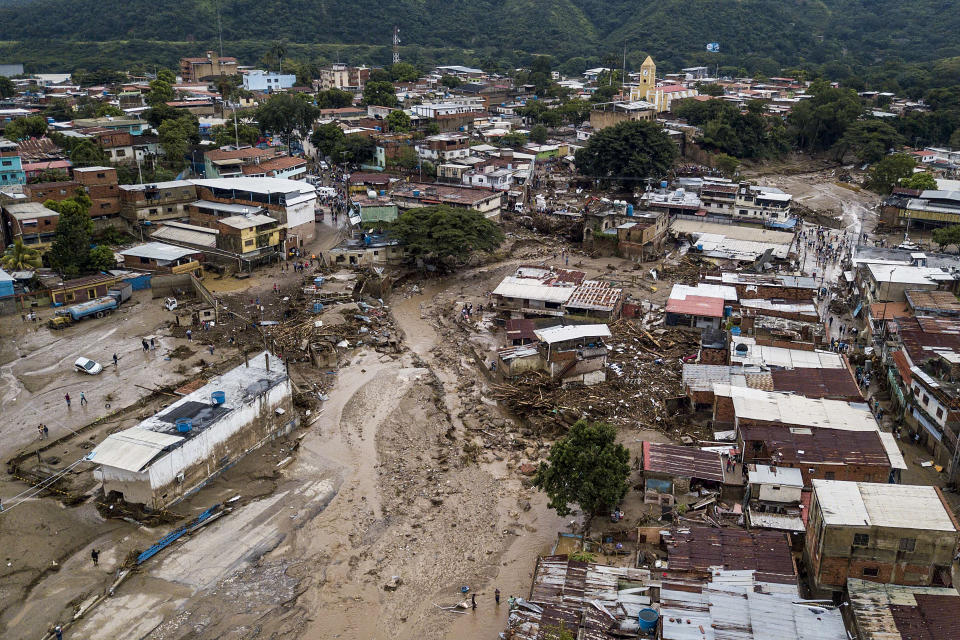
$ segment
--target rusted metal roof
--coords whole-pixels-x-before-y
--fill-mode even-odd
[[[919,640],[954,640],[960,637],[960,596],[953,588],[926,587],[885,584],[850,578],[847,582],[852,616],[861,640],[900,640],[904,638]]]
[[[850,431],[817,427],[801,428],[773,424],[769,425],[741,425],[739,429],[741,438],[745,441],[763,441],[767,452],[774,460],[774,464],[790,463],[795,464],[812,463],[869,465],[889,468],[890,464],[886,451],[877,431]]]
[[[644,472],[660,473],[672,476],[686,477],[717,482],[724,482],[723,465],[719,453],[707,451],[697,448],[665,443],[643,442],[642,447]]]
[[[719,529],[703,527],[673,530],[668,543],[668,564],[672,570],[706,571],[714,567],[725,569],[762,571],[773,582],[796,584],[796,571],[792,558],[787,534],[770,531],[747,531],[740,529]]]
[[[577,287],[565,304],[568,308],[605,311],[614,311],[622,296],[622,290],[610,287],[609,283],[598,281],[586,281]]]
[[[862,395],[851,371],[847,368],[828,369],[820,368],[798,368],[790,370],[775,370],[769,371],[773,386],[771,390],[779,392],[790,392],[810,398],[846,399],[861,399]]]

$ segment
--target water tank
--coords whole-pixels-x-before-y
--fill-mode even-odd
[[[632,204],[627,204],[626,211],[626,215],[631,218],[634,214],[634,205]]]
[[[733,311],[733,307],[731,306],[724,306],[723,316],[725,317],[729,317],[732,315]]]
[[[640,610],[638,614],[638,623],[641,631],[648,632],[655,630],[656,628],[659,615],[657,611],[649,607]]]
[[[181,418],[176,420],[176,428],[178,433],[186,433],[191,431],[192,427],[192,420],[189,418]]]
[[[415,197],[419,197],[420,195],[420,191],[418,190],[414,190],[413,192],[413,196]]]
[[[364,245],[369,246],[372,244],[372,240],[370,236],[364,236],[363,239]]]
[[[368,191],[367,189],[367,194],[368,198],[373,199],[377,198],[377,193],[374,189],[369,189]]]
[[[216,391],[212,393],[211,397],[214,404],[220,405],[224,404],[225,400],[225,392],[221,391]]]
[[[731,335],[736,336],[742,335],[741,334],[741,328],[738,326],[732,326],[730,330]]]
[[[662,189],[666,189],[668,185],[668,183],[666,180],[662,180],[664,181],[661,181],[660,185]]]
[[[380,196],[385,196],[386,194],[386,190],[380,190],[379,193]]]
[[[316,313],[320,313],[322,312],[324,307],[322,303],[316,302],[314,303],[313,304],[313,312]]]

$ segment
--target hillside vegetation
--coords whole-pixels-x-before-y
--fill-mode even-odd
[[[649,53],[668,71],[693,64],[726,65],[771,75],[786,67],[829,67],[837,75],[890,64],[927,63],[960,55],[960,10],[949,0],[752,0],[221,0],[223,36],[229,52],[252,64],[261,53],[256,43],[281,40],[314,58],[337,52],[337,48],[317,49],[324,45],[360,45],[352,61],[387,65],[393,24],[400,26],[405,59],[427,63],[461,54],[460,61],[490,66],[523,64],[530,53],[552,54],[563,72],[573,73],[593,65],[622,60],[624,44],[632,69]],[[164,65],[180,53],[195,54],[217,41],[216,0],[0,0],[0,54],[12,61],[19,57],[36,66],[93,66],[96,60],[86,48],[104,42],[121,42],[119,59],[109,56],[103,63],[121,63],[152,51]],[[720,54],[707,54],[705,44],[715,41],[721,44]],[[79,58],[68,53],[79,46]]]

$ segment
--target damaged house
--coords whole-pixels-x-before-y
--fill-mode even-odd
[[[111,434],[86,457],[97,466],[105,495],[117,492],[128,503],[142,504],[153,509],[164,508],[188,495],[245,455],[276,436],[289,432],[295,425],[290,381],[281,361],[267,352],[263,352],[175,402],[136,426]]]

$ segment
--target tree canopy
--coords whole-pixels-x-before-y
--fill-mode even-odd
[[[412,130],[412,121],[409,115],[403,111],[398,109],[390,112],[386,119],[387,124],[391,132],[406,132]]]
[[[904,140],[894,127],[884,121],[876,119],[854,121],[847,127],[841,137],[834,145],[837,159],[841,161],[847,153],[853,153],[860,163],[871,163],[879,161],[893,148],[902,144]]]
[[[951,245],[957,245],[960,249],[960,225],[954,225],[935,229],[932,231],[932,240],[939,245],[941,252]]]
[[[29,247],[24,244],[21,238],[16,238],[12,244],[8,246],[0,261],[4,269],[8,271],[19,271],[39,268],[42,264],[41,255],[37,250]]]
[[[289,145],[293,139],[302,136],[308,135],[318,115],[318,109],[299,94],[283,93],[272,94],[268,100],[259,106],[256,112],[256,119],[262,131],[279,135]]]
[[[882,194],[889,194],[895,186],[899,184],[901,180],[912,175],[915,162],[913,158],[905,154],[894,154],[885,157],[871,167],[867,180],[867,184],[870,189]]]
[[[429,263],[454,264],[462,263],[475,251],[492,251],[500,246],[505,236],[500,227],[476,210],[441,205],[414,209],[403,212],[391,226],[391,231],[402,241],[409,256]]]
[[[3,136],[12,141],[26,140],[32,137],[41,137],[46,133],[48,126],[46,117],[39,115],[23,117],[14,119],[7,124]]]
[[[571,513],[571,504],[575,504],[588,516],[616,506],[625,496],[628,490],[627,480],[630,472],[629,453],[624,446],[616,442],[616,430],[612,425],[601,423],[591,423],[583,419],[572,425],[567,435],[557,440],[551,447],[547,462],[541,463],[534,479],[534,485],[548,496],[550,505],[561,517]]]
[[[318,153],[321,157],[332,157],[337,147],[345,137],[343,131],[337,123],[333,122],[328,122],[317,127],[312,133],[310,137],[311,144],[317,149]]]
[[[8,98],[14,96],[16,92],[15,86],[9,77],[0,75],[0,98]]]
[[[937,189],[937,184],[936,180],[932,174],[925,172],[918,172],[901,179],[900,186],[904,188],[922,191],[927,190],[933,190]]]
[[[575,160],[578,171],[585,176],[607,183],[616,182],[631,187],[648,178],[659,179],[666,175],[679,154],[677,147],[658,124],[642,120],[624,122],[603,129],[593,134],[585,147],[576,152]]]
[[[363,96],[364,104],[387,107],[395,107],[399,105],[395,92],[395,88],[391,82],[375,82],[369,81],[364,85]]]
[[[321,109],[333,109],[349,107],[353,104],[354,95],[350,92],[332,88],[316,93],[316,106]]]
[[[90,267],[91,238],[93,231],[93,222],[88,214],[93,201],[83,192],[78,192],[76,196],[60,201],[49,200],[44,203],[45,207],[59,213],[57,227],[52,245],[48,254],[48,258],[51,266],[65,276],[77,276],[87,271]]]
[[[787,120],[794,130],[798,148],[810,151],[822,151],[830,148],[840,139],[848,126],[858,119],[863,109],[855,90],[831,87],[826,81],[818,80],[811,85],[807,92],[813,98],[802,100],[794,105]]]

